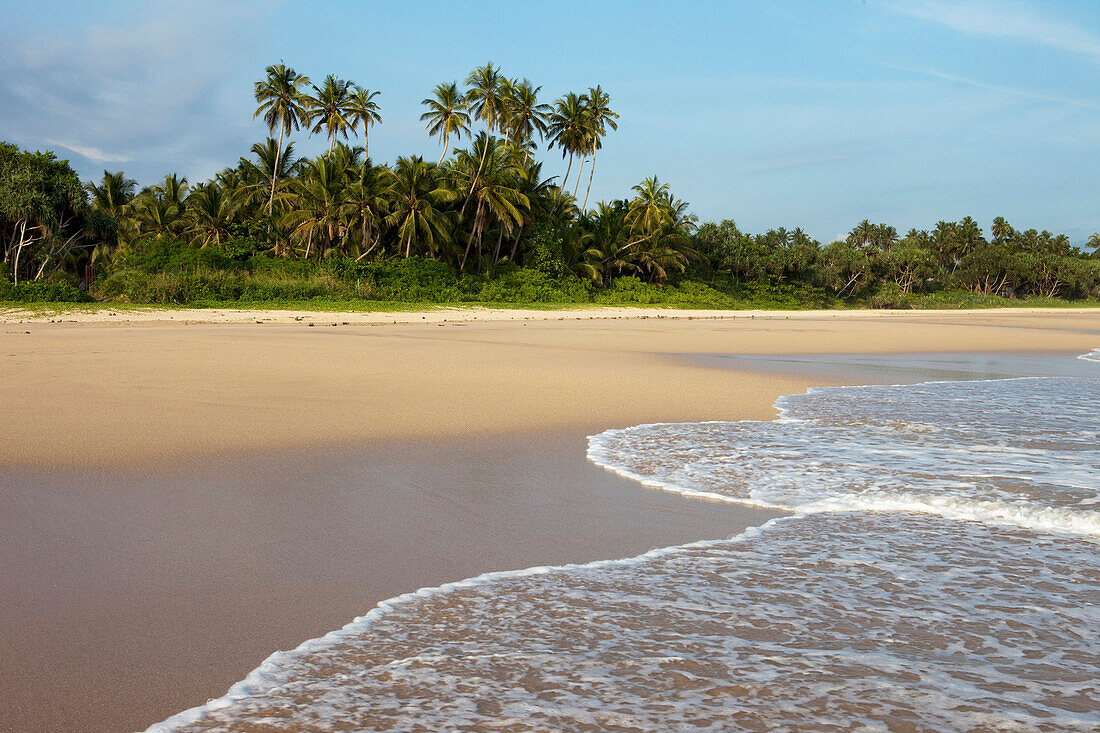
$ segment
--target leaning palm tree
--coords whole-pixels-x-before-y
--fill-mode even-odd
[[[433,254],[450,239],[449,217],[443,206],[455,198],[455,193],[444,185],[440,178],[437,168],[418,156],[398,158],[393,170],[387,173],[388,184],[386,196],[391,213],[384,218],[387,225],[396,228],[399,244],[404,246],[406,259],[411,256],[415,245],[418,250],[422,248]]]
[[[353,85],[349,98],[348,105],[349,121],[354,131],[360,123],[363,127],[364,154],[369,157],[368,128],[382,121],[379,104],[372,100],[381,93]]]
[[[567,184],[574,156],[578,153],[583,153],[587,148],[588,125],[587,120],[587,109],[583,98],[570,91],[566,96],[557,100],[549,119],[550,147],[558,146],[561,150],[563,159],[568,153],[569,159],[566,173],[560,184],[559,199]]]
[[[325,129],[329,142],[329,153],[335,145],[337,135],[342,134],[347,139],[350,125],[350,98],[352,82],[340,79],[330,73],[325,79],[321,87],[313,85],[313,94],[305,97],[308,119],[308,123],[314,125],[310,130],[310,135],[319,133]]]
[[[499,74],[499,67],[495,67],[490,60],[485,66],[474,69],[468,76],[465,83],[471,87],[464,96],[474,117],[486,124],[486,134],[490,135],[498,126],[505,114],[504,99],[501,93],[501,87],[505,79]],[[468,194],[460,213],[464,213],[479,176],[475,175]],[[478,168],[484,167],[485,161],[483,157]]]
[[[508,84],[506,97],[507,119],[507,132],[510,139],[525,150],[525,162],[529,160],[531,150],[534,146],[533,139],[536,133],[543,140],[548,134],[548,120],[551,109],[548,104],[538,102],[537,96],[542,87],[533,85],[525,78],[522,82]]]
[[[609,109],[610,95],[604,92],[598,84],[595,88],[590,88],[588,93],[585,97],[587,104],[589,151],[591,155],[590,176],[582,209],[586,209],[595,169],[595,154],[597,150],[602,149],[602,141],[608,127],[616,131],[618,114]]]
[[[303,106],[303,95],[302,90],[310,81],[308,77],[299,75],[292,69],[282,64],[266,67],[267,79],[255,83],[254,96],[259,105],[254,114],[254,118],[262,115],[271,136],[278,128],[279,132],[278,144],[273,171],[279,168],[278,162],[282,155],[284,135],[299,129],[300,123],[306,120],[306,112]],[[270,215],[275,194],[276,181],[273,176],[268,201],[268,214]]]
[[[439,138],[443,149],[437,165],[441,164],[449,149],[450,136],[461,139],[462,133],[469,133],[470,119],[467,103],[458,90],[457,83],[440,83],[433,91],[434,97],[426,98],[422,102],[429,110],[421,115],[420,120],[427,122],[429,134]]]

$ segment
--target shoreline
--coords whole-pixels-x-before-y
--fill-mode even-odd
[[[999,314],[1016,315],[1100,313],[1100,307],[1029,307],[962,309],[914,309],[908,310],[870,309],[791,310],[749,309],[743,310],[666,308],[641,305],[597,306],[526,308],[437,306],[386,311],[326,311],[256,308],[168,308],[152,305],[135,305],[116,308],[106,305],[92,309],[43,302],[40,308],[0,304],[0,325],[33,323],[162,324],[275,324],[336,327],[354,325],[393,325],[423,323],[431,324],[513,321],[649,320],[714,320],[814,318],[873,318],[968,317]]]
[[[851,383],[850,374],[838,369],[748,369],[696,362],[699,354],[812,354],[995,351],[1091,351],[1100,341],[1100,313],[981,314],[968,318],[671,320],[635,318],[594,322],[484,322],[453,328],[407,324],[386,328],[304,329],[293,326],[146,324],[132,327],[38,323],[0,338],[11,375],[0,393],[23,431],[0,446],[0,546],[11,567],[0,593],[9,610],[2,698],[16,728],[109,730],[143,727],[220,694],[270,654],[336,629],[388,597],[498,570],[635,556],[648,550],[732,534],[776,516],[645,488],[586,461],[583,436],[637,423],[775,418],[775,398],[811,387]],[[77,414],[95,416],[94,424],[69,426]]]

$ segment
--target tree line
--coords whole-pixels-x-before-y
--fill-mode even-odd
[[[651,176],[635,186],[626,198],[589,204],[598,153],[619,123],[608,93],[599,86],[540,103],[541,86],[505,75],[490,62],[458,82],[440,83],[425,100],[421,123],[442,148],[438,161],[403,155],[392,164],[375,164],[368,155],[368,134],[383,121],[379,92],[330,74],[318,83],[283,64],[271,65],[254,87],[256,111],[269,136],[211,180],[193,183],[175,173],[144,189],[121,172],[105,172],[101,181],[82,184],[67,163],[48,153],[28,153],[6,143],[0,145],[0,243],[6,277],[15,283],[109,271],[117,256],[157,242],[198,249],[226,249],[256,257],[323,262],[334,257],[359,262],[419,257],[446,263],[460,274],[493,273],[502,267],[536,267],[555,277],[576,277],[599,289],[626,275],[659,285],[689,276],[720,286],[722,281],[808,284],[844,300],[887,288],[904,296],[954,287],[984,295],[1064,297],[1100,296],[1100,261],[1049,232],[1017,231],[998,217],[987,238],[971,218],[901,235],[891,226],[863,221],[845,239],[823,245],[797,229],[746,235],[731,221],[701,224],[666,184]],[[303,133],[327,138],[327,151],[315,157],[298,157],[293,136]],[[563,177],[545,177],[539,149],[559,154],[566,167]]]

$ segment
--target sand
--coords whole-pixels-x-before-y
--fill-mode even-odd
[[[690,500],[641,487],[585,462],[585,435],[611,427],[663,420],[770,419],[777,395],[860,378],[837,370],[728,369],[697,354],[815,354],[981,351],[1085,351],[1100,346],[1100,310],[1098,311],[715,313],[656,311],[464,311],[423,314],[308,314],[184,311],[60,314],[32,319],[20,311],[0,314],[0,399],[7,429],[0,443],[0,709],[0,730],[135,730],[220,693],[271,653],[340,626],[387,596],[488,571],[627,556],[658,546],[731,535],[772,515],[747,508]]]

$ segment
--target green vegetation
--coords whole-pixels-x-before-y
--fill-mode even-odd
[[[211,180],[193,184],[175,173],[142,190],[121,172],[105,172],[101,182],[82,184],[65,160],[0,143],[0,302],[83,302],[95,298],[116,303],[220,305],[387,307],[397,304],[607,304],[721,308],[968,307],[1021,304],[1095,303],[1100,294],[1100,260],[1050,232],[1017,231],[999,217],[987,237],[970,217],[901,236],[890,226],[863,221],[843,240],[822,245],[798,229],[745,234],[731,220],[702,224],[657,176],[646,178],[625,198],[588,204],[598,153],[618,124],[609,94],[598,85],[547,104],[539,101],[540,86],[505,76],[491,62],[469,73],[463,90],[457,82],[440,83],[423,102],[425,131],[441,143],[439,162],[401,156],[391,165],[375,165],[367,155],[367,134],[382,121],[379,93],[330,74],[318,85],[285,65],[272,65],[255,85],[256,113],[271,135]],[[328,150],[317,158],[297,158],[293,135],[324,135]],[[543,177],[539,146],[560,154],[566,169],[561,181]],[[348,143],[362,134],[363,147]]]

